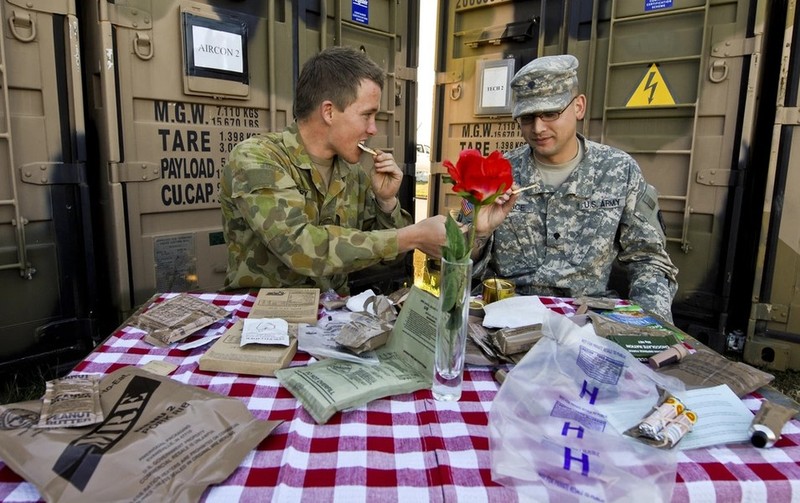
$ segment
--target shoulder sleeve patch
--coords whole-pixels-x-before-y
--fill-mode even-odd
[[[296,184],[293,178],[282,169],[278,168],[269,164],[257,164],[243,170],[233,179],[232,188],[232,192],[234,196],[245,194],[264,189],[276,189],[280,190],[294,187]]]
[[[658,194],[656,188],[649,184],[646,184],[646,190],[640,196],[635,207],[635,214],[640,220],[648,222],[652,227],[661,232],[663,238],[665,238],[665,228],[658,203]]]

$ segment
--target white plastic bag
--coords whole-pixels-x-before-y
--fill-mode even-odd
[[[675,452],[656,449],[626,436],[612,426],[601,410],[602,403],[629,400],[658,400],[658,386],[674,393],[686,389],[681,381],[655,373],[615,343],[596,336],[591,326],[580,327],[564,316],[549,312],[543,324],[543,337],[508,375],[493,403],[489,421],[493,481],[515,488],[523,501],[657,502],[670,500],[675,482],[677,461]]]

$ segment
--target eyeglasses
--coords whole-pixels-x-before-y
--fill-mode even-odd
[[[553,111],[549,112],[544,112],[537,114],[531,114],[523,115],[517,118],[520,125],[530,125],[534,123],[536,118],[538,118],[544,122],[552,122],[558,119],[569,107],[577,97],[576,95],[562,110],[557,112]]]

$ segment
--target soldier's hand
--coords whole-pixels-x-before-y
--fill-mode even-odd
[[[501,224],[513,208],[519,194],[512,194],[512,191],[517,188],[516,183],[504,193],[497,198],[492,204],[482,206],[477,216],[477,220],[473,222],[477,236],[484,237],[491,235],[496,228]]]
[[[441,249],[446,240],[446,234],[445,227],[446,217],[442,215],[437,215],[423,220],[407,227],[402,228],[398,230],[398,245],[401,252],[417,249],[429,256],[436,258],[441,257]]]
[[[378,154],[373,157],[374,163],[374,169],[372,177],[372,186],[375,196],[383,209],[395,200],[394,199],[401,185],[403,176],[402,170],[397,165],[392,154],[378,150]],[[390,210],[394,207],[393,203]]]

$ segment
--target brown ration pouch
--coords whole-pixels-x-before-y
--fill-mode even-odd
[[[280,422],[269,422],[255,419],[242,401],[156,375],[129,365],[103,377],[100,383],[100,399],[105,418],[104,422],[80,428],[39,429],[35,427],[41,408],[41,400],[0,405],[0,458],[18,474],[34,485],[48,502],[126,501],[131,502],[152,501],[197,502],[207,487],[225,480],[241,462]]]

